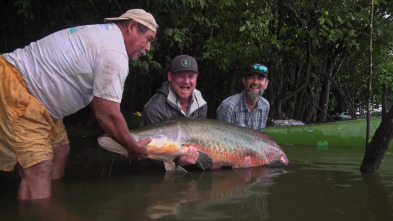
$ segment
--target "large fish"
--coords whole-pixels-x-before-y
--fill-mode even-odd
[[[261,166],[284,167],[289,163],[288,159],[286,155],[277,143],[265,133],[236,125],[216,120],[208,119],[175,119],[148,125],[141,128],[130,131],[133,137],[137,140],[143,139],[147,137],[153,137],[152,142],[147,145],[148,158],[163,161],[165,166],[166,170],[174,170],[180,168],[175,166],[174,159],[187,153],[188,147],[193,146],[197,147],[199,155],[196,165],[203,169],[207,169],[213,164],[220,164],[223,166],[228,166],[237,167],[244,164],[247,159],[248,162],[247,167]],[[109,137],[104,135],[98,138],[98,142],[101,147],[111,151],[123,154],[127,154],[127,150]]]

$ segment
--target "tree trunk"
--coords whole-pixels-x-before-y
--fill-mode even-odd
[[[374,172],[378,171],[386,151],[388,149],[391,142],[393,138],[393,104],[388,113],[382,116],[382,120],[380,125],[377,129],[370,143],[366,149],[365,155],[360,169],[363,172]]]
[[[302,114],[302,109],[304,106],[304,95],[306,90],[307,89],[303,90],[299,93],[296,104],[295,103],[294,116],[293,118],[298,120],[302,120],[301,115],[302,117],[301,112]]]
[[[326,122],[328,107],[329,97],[331,85],[331,81],[326,77],[324,77],[324,79],[321,92],[319,106],[317,122]],[[329,70],[329,76],[333,75],[332,74],[332,72],[331,67],[327,70]]]

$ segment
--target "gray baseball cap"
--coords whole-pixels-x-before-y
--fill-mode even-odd
[[[172,61],[171,68],[170,72],[174,73],[182,71],[190,71],[194,72],[198,74],[198,68],[196,59],[194,57],[187,55],[178,55],[180,56],[176,56]]]

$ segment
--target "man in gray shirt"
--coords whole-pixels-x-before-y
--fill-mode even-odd
[[[207,103],[203,98],[199,90],[195,89],[199,72],[196,60],[194,57],[187,55],[179,55],[174,58],[171,65],[171,70],[167,73],[168,81],[164,82],[157,92],[145,105],[142,115],[142,121],[141,126],[145,125],[171,119],[184,118],[207,118]],[[192,147],[186,155],[179,158],[178,163],[182,166],[194,164],[198,158],[198,153],[196,147]]]

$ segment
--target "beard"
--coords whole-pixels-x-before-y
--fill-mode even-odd
[[[142,49],[139,51],[142,55],[143,56],[147,55],[146,54],[146,50]]]
[[[246,88],[245,87],[246,94],[249,99],[254,101],[257,100],[263,95],[264,91],[264,90],[259,87],[259,92],[254,92],[250,90],[250,87]]]
[[[134,54],[129,55],[129,60],[134,61],[138,60],[141,56],[145,56],[146,54],[146,50],[142,49],[138,51],[133,53]]]

